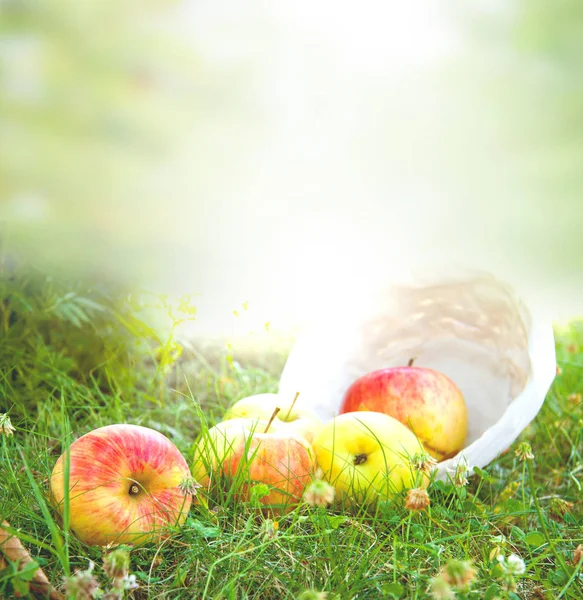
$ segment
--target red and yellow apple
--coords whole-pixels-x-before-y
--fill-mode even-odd
[[[192,501],[191,495],[183,492],[179,486],[191,476],[188,464],[176,446],[164,435],[150,428],[129,424],[114,424],[93,430],[77,439],[57,461],[52,472],[50,484],[52,502],[62,516],[65,508],[65,493],[68,488],[69,504],[69,525],[79,539],[90,545],[120,544],[125,543],[140,544],[163,537],[165,528],[184,522]],[[69,473],[66,482],[67,460]]]
[[[468,413],[466,403],[461,391],[452,380],[442,373],[432,369],[409,365],[405,366],[377,370],[360,377],[347,390],[340,406],[340,414],[358,411],[374,411],[384,413],[393,417],[411,429],[423,444],[428,453],[439,461],[452,457],[463,449],[468,430]]]
[[[243,398],[230,407],[223,418],[223,421],[238,418],[269,420],[276,408],[280,408],[274,422],[278,426],[282,425],[291,427],[310,443],[314,436],[322,426],[322,422],[316,413],[296,402],[296,398],[290,398],[274,393],[262,393]]]
[[[313,442],[313,446],[318,467],[322,470],[324,479],[335,487],[337,497],[346,501],[350,504],[373,503],[379,499],[388,499],[401,490],[426,484],[428,479],[425,473],[415,470],[413,458],[424,450],[420,443],[412,432],[397,420],[385,414],[374,412],[356,412],[340,415],[325,424]]]
[[[257,484],[266,484],[270,492],[258,500],[268,512],[279,514],[289,511],[301,500],[305,488],[311,480],[314,468],[313,452],[309,443],[289,427],[267,421],[239,418],[221,422],[204,433],[197,443],[193,468],[193,475],[201,485],[212,488],[214,483],[229,486],[226,490],[221,488],[220,493],[232,493],[234,497],[243,501],[250,501],[252,487]]]

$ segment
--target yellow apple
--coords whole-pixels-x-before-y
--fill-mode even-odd
[[[282,425],[291,427],[310,442],[322,426],[322,422],[316,413],[296,402],[296,398],[291,398],[273,393],[262,393],[243,398],[230,407],[224,417],[223,421],[236,418],[242,418],[268,420],[277,408],[281,408],[274,421],[278,426]]]
[[[335,487],[338,496],[352,503],[373,502],[379,499],[388,499],[400,490],[425,484],[427,480],[426,476],[414,468],[413,458],[423,451],[423,447],[411,431],[394,418],[381,413],[364,411],[340,415],[325,424],[312,442],[318,466],[323,471],[323,477]]]

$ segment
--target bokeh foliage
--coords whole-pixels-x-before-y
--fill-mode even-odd
[[[496,133],[501,144],[493,147],[492,162],[499,170],[501,181],[513,181],[516,187],[500,199],[492,198],[491,217],[506,225],[506,215],[516,215],[515,226],[501,233],[499,237],[516,236],[515,251],[527,253],[547,272],[555,272],[556,278],[577,276],[583,269],[583,248],[579,231],[583,222],[583,203],[581,197],[583,186],[583,82],[581,75],[583,64],[583,5],[575,0],[561,2],[521,0],[510,5],[501,2],[491,10],[460,10],[468,17],[464,20],[470,53],[466,57],[468,77],[463,85],[474,92],[469,99],[486,113],[480,115]]]
[[[0,3],[0,206],[10,244],[33,253],[38,261],[100,271],[99,255],[110,245],[106,266],[128,277],[134,268],[145,268],[139,260],[132,266],[114,259],[120,254],[126,262],[134,257],[127,249],[134,244],[147,244],[147,234],[136,211],[146,214],[160,201],[160,193],[149,193],[143,179],[154,166],[165,159],[185,127],[192,125],[197,113],[191,109],[202,69],[191,46],[184,45],[164,27],[164,20],[175,3],[156,0],[137,2],[50,0],[8,0]]]

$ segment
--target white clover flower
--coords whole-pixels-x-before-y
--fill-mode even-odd
[[[468,465],[466,461],[462,459],[457,464],[455,468],[447,468],[447,472],[454,486],[460,488],[465,487],[469,482],[467,477],[469,473],[469,469]]]
[[[126,576],[125,576],[123,582],[124,580],[124,589],[129,590],[133,590],[138,588],[139,587],[136,580],[136,575],[134,574],[130,574]]]
[[[198,488],[203,487],[192,477],[189,476],[182,479],[178,486],[182,494],[186,496],[188,495],[195,496],[197,493]]]
[[[515,455],[519,461],[523,462],[527,460],[531,460],[534,459],[534,455],[532,451],[532,448],[528,442],[521,442],[515,451]]]
[[[431,578],[430,583],[429,591],[430,597],[434,600],[455,600],[455,595],[454,591],[447,581],[446,581],[441,577],[436,577],[432,579]]]
[[[426,452],[421,452],[414,455],[412,462],[414,469],[422,472],[427,475],[430,475],[435,468],[438,463],[437,460]]]
[[[314,480],[306,489],[303,495],[303,498],[306,503],[315,506],[327,506],[334,501],[335,493],[335,488],[325,481],[319,480]]]
[[[526,566],[524,560],[516,554],[510,554],[507,560],[508,566],[508,570],[514,575],[519,575],[523,574],[526,570]]]
[[[77,571],[71,576],[64,579],[64,588],[68,597],[73,597],[82,600],[94,598],[100,593],[99,586],[96,578],[92,573],[95,566],[93,561],[89,561],[88,569],[84,571]]]
[[[8,415],[4,413],[0,413],[0,435],[12,436],[15,430]]]
[[[526,567],[524,560],[516,554],[510,554],[507,558],[500,554],[497,558],[501,567],[506,574],[513,576],[524,574]]]

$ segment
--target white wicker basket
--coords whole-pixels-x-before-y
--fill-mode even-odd
[[[557,371],[552,324],[535,316],[509,285],[487,274],[466,273],[444,277],[432,276],[413,282],[362,291],[362,301],[344,306],[301,334],[291,351],[281,376],[279,391],[290,396],[299,391],[298,400],[316,410],[323,419],[330,419],[336,414],[345,390],[355,379],[368,372],[381,368],[406,364],[411,357],[415,357],[415,365],[434,368],[448,375],[461,389],[468,405],[469,429],[465,448],[460,454],[439,464],[437,477],[443,478],[463,459],[471,471],[474,466],[484,467],[510,445],[537,414]]]

